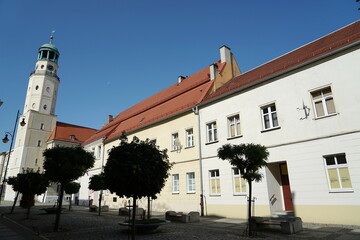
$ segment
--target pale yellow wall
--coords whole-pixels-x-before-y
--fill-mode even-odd
[[[205,215],[210,216],[217,216],[231,218],[242,218],[246,219],[248,216],[248,206],[246,205],[234,205],[229,204],[225,205],[205,205]],[[269,216],[270,214],[270,210],[269,206],[265,205],[256,205],[255,203],[255,207],[252,207],[252,215],[255,216]]]
[[[168,149],[169,162],[175,163],[173,167],[170,171],[170,176],[167,180],[164,188],[153,203],[153,211],[160,211],[172,210],[179,211],[200,211],[200,167],[199,158],[198,139],[197,116],[192,112],[190,112],[177,117],[129,134],[127,139],[131,140],[135,136],[142,140],[148,138],[151,140],[156,138],[156,144],[162,149]],[[195,173],[195,193],[187,193],[186,188],[186,173],[193,172]],[[190,148],[185,148],[186,144],[185,137],[186,137],[185,130],[193,127],[194,141],[195,146]],[[178,151],[171,151],[171,135],[176,132],[178,133],[182,149]],[[172,193],[172,174],[179,174],[179,183],[180,191],[177,195]],[[105,159],[107,159],[108,150],[115,146],[119,146],[119,139],[105,144]],[[146,206],[146,200],[144,199],[138,204]],[[113,196],[109,194],[107,202],[111,202]],[[117,202],[122,206],[123,198]]]

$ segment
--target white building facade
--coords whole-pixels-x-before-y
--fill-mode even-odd
[[[360,225],[360,142],[360,80],[360,68],[356,65],[360,60],[360,23],[357,22],[342,29],[239,76],[220,89],[217,95],[209,97],[199,108],[201,139],[202,172],[207,214],[234,217],[246,218],[248,186],[240,177],[238,171],[226,161],[217,158],[217,150],[224,144],[256,143],[266,146],[270,154],[267,168],[262,169],[263,178],[261,182],[253,184],[254,216],[267,216],[291,212],[306,222]],[[287,64],[292,65],[276,72],[276,67]],[[266,77],[254,78],[263,74]]]

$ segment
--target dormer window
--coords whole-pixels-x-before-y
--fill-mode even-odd
[[[70,135],[70,140],[76,140],[76,139],[75,135]]]

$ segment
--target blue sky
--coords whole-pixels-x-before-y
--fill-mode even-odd
[[[51,31],[56,30],[54,43],[60,51],[59,70],[60,83],[56,111],[59,121],[98,129],[106,122],[109,114],[115,115],[142,100],[176,83],[178,75],[190,75],[208,66],[219,59],[219,47],[226,45],[230,47],[242,71],[245,72],[262,64],[349,24],[359,19],[360,13],[357,9],[360,5],[354,0],[306,0],[300,1],[278,0],[269,1],[229,0],[218,1],[208,0],[150,0],[64,0],[60,1],[48,0],[0,0],[0,99],[5,102],[0,108],[0,139],[7,132],[12,132],[17,110],[23,110],[29,74],[34,70],[38,48],[43,44],[48,42]],[[8,150],[10,143],[4,144],[0,141],[0,152]]]

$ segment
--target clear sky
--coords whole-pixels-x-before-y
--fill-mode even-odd
[[[0,139],[6,132],[12,132],[17,110],[23,110],[29,74],[34,70],[38,48],[43,44],[49,42],[50,31],[55,30],[53,43],[60,50],[59,71],[60,83],[56,109],[59,121],[99,129],[106,122],[109,114],[115,115],[142,100],[176,83],[178,75],[189,76],[219,60],[219,47],[226,45],[230,47],[242,71],[247,71],[358,20],[360,15],[360,4],[353,0],[304,0],[300,1],[288,0],[217,0],[60,0],[0,0],[0,98],[4,103],[0,108]],[[10,143],[4,144],[0,141],[0,152],[8,150]]]

